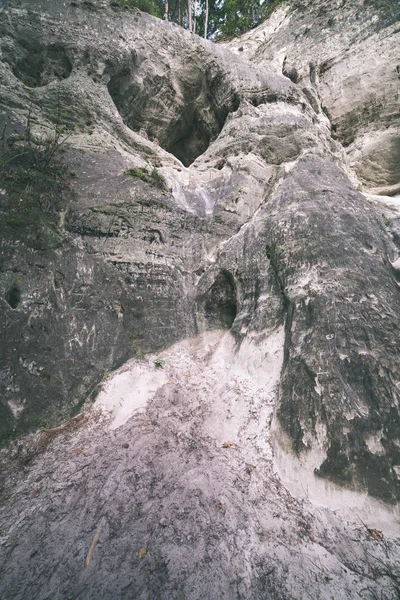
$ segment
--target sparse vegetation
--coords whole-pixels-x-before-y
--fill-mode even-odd
[[[165,359],[161,358],[162,357],[158,357],[154,360],[154,364],[156,368],[161,368],[163,367],[165,363]]]
[[[140,179],[144,181],[148,181],[149,177],[148,172],[146,168],[131,168],[127,170],[127,174],[128,174],[133,177]]]
[[[384,214],[382,214],[383,221],[386,227],[389,227],[391,223],[391,219]]]
[[[153,168],[150,175],[152,181],[155,186],[161,189],[163,189],[166,187],[166,183],[164,178],[159,172],[156,168]]]
[[[32,133],[31,114],[33,110],[29,109],[26,126],[22,135],[13,134],[7,135],[8,123],[4,126],[1,137],[0,168],[0,212],[4,215],[1,219],[2,236],[20,239],[29,246],[38,250],[53,249],[59,246],[62,238],[59,228],[59,214],[64,204],[66,167],[59,161],[58,154],[61,147],[71,134],[68,128],[57,123],[46,140],[35,140]]]
[[[150,184],[160,189],[167,189],[167,185],[165,180],[163,176],[159,172],[156,168],[153,168],[150,174],[146,167],[141,167],[139,168],[131,168],[127,170],[127,174],[133,177],[137,178]]]
[[[285,0],[271,0],[267,1],[257,0],[226,0],[220,4],[215,4],[215,11],[219,18],[216,33],[218,40],[229,40],[255,27],[269,17],[275,8],[281,4]]]

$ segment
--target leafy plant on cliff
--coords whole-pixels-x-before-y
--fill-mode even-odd
[[[165,179],[159,172],[156,168],[153,168],[150,174],[150,177],[153,184],[157,187],[161,189],[165,189],[167,187]]]
[[[144,166],[139,168],[131,168],[127,170],[127,174],[133,177],[137,178],[150,184],[160,189],[167,189],[167,185],[164,177],[159,172],[155,167],[150,173]]]
[[[128,174],[133,177],[140,179],[144,181],[148,181],[148,172],[146,168],[131,168],[127,170],[127,174]]]

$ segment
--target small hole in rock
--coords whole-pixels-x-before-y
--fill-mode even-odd
[[[297,84],[300,78],[299,74],[296,68],[293,66],[290,67],[285,64],[282,70],[282,74],[286,77],[290,79],[293,83]]]
[[[68,78],[72,71],[72,65],[66,53],[65,49],[61,46],[54,44],[46,48],[39,45],[33,45],[29,48],[27,53],[17,62],[13,70],[15,76],[23,82],[27,87],[41,87],[47,85],[53,81],[59,81]]]
[[[234,278],[229,272],[221,271],[208,291],[200,300],[198,304],[199,312],[203,314],[205,325],[207,330],[214,329],[230,329],[236,317],[237,312],[236,289]]]
[[[18,306],[21,300],[21,293],[18,287],[14,285],[7,292],[5,296],[5,298],[7,302],[12,309],[16,309]]]

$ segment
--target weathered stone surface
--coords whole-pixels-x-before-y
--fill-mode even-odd
[[[2,252],[4,329],[7,340],[3,347],[3,437],[13,428],[17,433],[35,426],[50,424],[77,409],[104,374],[132,356],[162,347],[197,331],[194,303],[196,272],[204,268],[204,260],[254,209],[243,196],[240,203],[243,216],[236,218],[237,206],[226,224],[219,218],[215,223],[199,219],[211,211],[218,198],[238,194],[237,173],[223,173],[224,159],[211,171],[203,164],[205,182],[180,181],[179,174],[188,179],[181,163],[148,138],[157,138],[166,149],[180,143],[181,150],[174,153],[185,162],[191,162],[219,131],[230,110],[235,110],[240,100],[262,102],[268,99],[298,101],[301,95],[282,77],[262,75],[244,63],[232,66],[229,53],[205,42],[198,42],[180,28],[164,25],[147,15],[113,12],[98,4],[98,10],[90,13],[90,28],[81,28],[89,13],[82,7],[30,2],[28,10],[18,3],[9,3],[2,14],[2,94],[4,141],[18,157],[18,138],[41,144],[59,135],[56,159],[69,166],[60,189],[52,190],[42,210],[43,224],[37,206],[24,200],[18,212],[19,195],[28,197],[31,183],[13,171],[4,176],[4,211],[10,213],[12,221],[3,221],[3,247]],[[50,60],[55,47],[72,68],[62,74]],[[13,309],[5,299],[13,285],[18,286],[22,301]],[[129,168],[144,169],[159,178],[145,181],[129,173]],[[264,185],[257,182],[256,201],[261,202]],[[52,179],[51,164],[41,178]],[[196,135],[187,127],[187,119],[196,125]],[[37,152],[43,154],[48,146],[39,146]],[[129,102],[133,89],[136,105]],[[40,180],[35,193],[41,197]],[[57,134],[60,125],[68,129]],[[168,183],[159,186],[164,175]],[[163,175],[156,170],[165,165]],[[249,187],[244,175],[243,188]],[[133,123],[129,111],[137,116]],[[41,232],[37,237],[34,222]]]
[[[308,95],[313,95],[313,103],[317,112],[323,112],[329,120],[332,136],[345,146],[351,163],[361,181],[367,189],[400,184],[399,146],[400,134],[399,82],[400,6],[399,0],[366,1],[352,0],[345,2],[294,0],[279,7],[269,20],[240,38],[225,44],[232,50],[246,56],[261,66],[272,66],[297,83]]]
[[[112,410],[112,420],[91,416],[89,421],[70,424],[60,431],[41,432],[29,442],[15,443],[5,465],[9,476],[1,498],[0,527],[2,532],[0,559],[2,596],[10,599],[27,597],[63,599],[72,596],[93,599],[122,598],[198,599],[203,598],[258,598],[290,600],[301,598],[351,600],[364,591],[395,599],[399,548],[396,540],[376,541],[355,515],[362,511],[361,495],[350,526],[334,513],[292,498],[274,471],[268,425],[274,409],[275,387],[281,370],[283,328],[241,346],[239,353],[230,332],[216,331],[177,344],[157,357],[165,360],[163,369],[154,366],[155,354],[129,363],[107,383],[98,400]],[[134,410],[135,396],[123,382],[129,372],[135,373],[135,392],[141,394],[141,410]],[[373,529],[380,507],[372,505],[367,525]],[[131,404],[133,411],[126,422],[120,417]],[[397,532],[395,523],[388,523],[392,534]],[[39,457],[31,454],[43,450]]]
[[[106,374],[122,365],[121,380],[108,379],[97,405],[103,411],[110,388],[112,421],[92,415],[65,427],[17,440],[3,452],[2,593],[9,600],[26,597],[141,598],[332,598],[331,572],[335,579],[335,598],[353,598],[363,590],[395,597],[397,543],[388,541],[386,556],[371,532],[383,526],[386,535],[397,535],[400,463],[399,438],[399,205],[397,199],[360,194],[351,161],[368,186],[396,190],[396,154],[380,152],[381,174],[372,182],[366,143],[380,144],[398,128],[395,114],[389,130],[387,116],[393,107],[391,91],[383,111],[352,124],[349,116],[382,90],[375,82],[368,91],[354,83],[353,73],[367,49],[394,39],[396,6],[386,15],[383,3],[347,3],[337,17],[335,39],[324,30],[327,2],[319,0],[311,11],[276,12],[269,23],[243,37],[241,56],[139,12],[112,11],[104,2],[76,3],[8,0],[0,16],[2,169],[0,176],[1,244],[0,297],[2,315],[1,438],[55,425],[79,412],[85,399],[97,393]],[[296,494],[336,508],[348,504],[338,518],[292,497],[282,481]],[[341,57],[325,70],[309,65],[312,53],[327,62],[337,47]],[[294,39],[288,24],[301,32],[312,18],[315,23],[311,50],[309,32]],[[345,521],[360,516],[368,525],[356,535]],[[337,98],[326,92],[329,77],[336,78]],[[100,543],[84,562],[98,527]],[[247,61],[248,45],[255,60]],[[348,82],[342,75],[348,62]]]

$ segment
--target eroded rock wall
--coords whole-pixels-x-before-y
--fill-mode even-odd
[[[0,177],[1,439],[18,438],[1,452],[0,595],[10,600],[34,598],[191,598],[352,599],[356,596],[394,598],[398,590],[398,510],[400,465],[399,414],[399,209],[397,199],[362,195],[360,184],[396,186],[397,158],[387,137],[397,139],[393,70],[391,66],[396,36],[397,3],[347,1],[335,10],[324,0],[281,7],[268,22],[224,49],[140,12],[112,10],[106,1],[65,3],[60,0],[6,0],[0,15],[0,94],[1,168]],[[100,392],[93,412],[86,409],[60,427],[53,427],[81,410],[83,402]],[[308,498],[340,510],[337,514],[309,505]],[[362,65],[370,85],[362,85],[357,74]],[[368,153],[368,139],[383,151]],[[368,110],[374,96],[379,110]],[[22,439],[18,434],[44,429]]]
[[[323,112],[329,122],[332,137],[340,141],[346,149],[350,162],[365,188],[393,194],[399,193],[400,172],[399,155],[399,112],[400,60],[398,49],[400,42],[399,33],[400,5],[397,0],[369,1],[349,0],[345,2],[337,1],[295,1],[282,4],[268,20],[256,29],[226,45],[240,55],[244,55],[261,66],[275,66],[277,72],[282,73],[302,88],[317,112]]]
[[[357,486],[393,504],[399,497],[398,382],[398,345],[399,305],[397,250],[379,213],[352,185],[356,181],[344,147],[343,124],[353,109],[341,92],[338,102],[323,92],[334,67],[348,60],[369,65],[361,49],[388,41],[392,53],[397,5],[386,15],[380,3],[362,6],[350,1],[331,26],[336,34],[335,44],[324,27],[327,5],[320,1],[315,25],[319,45],[310,44],[305,28],[317,8],[282,8],[269,23],[242,38],[243,57],[139,12],[113,11],[102,2],[88,6],[38,0],[28,3],[8,0],[1,14],[1,93],[3,133],[1,299],[3,316],[2,437],[71,417],[106,374],[129,358],[160,349],[204,330],[230,328],[237,345],[260,342],[282,325],[286,330],[279,392],[276,398],[276,436],[289,453],[301,457],[316,451],[315,472],[343,485]],[[396,130],[392,91],[382,71],[383,85],[371,84],[368,94],[388,90],[382,113],[356,126],[351,149],[371,130],[383,141],[390,112]],[[333,48],[352,45],[330,68],[310,67],[312,52],[328,65]],[[352,101],[368,104],[370,96],[353,83]],[[336,133],[326,115],[337,113]],[[353,15],[354,30],[344,23],[345,15]],[[254,61],[245,57],[248,40]],[[292,62],[298,75],[288,76]],[[32,159],[30,166],[23,162],[24,153]],[[259,40],[264,28],[271,36]]]

